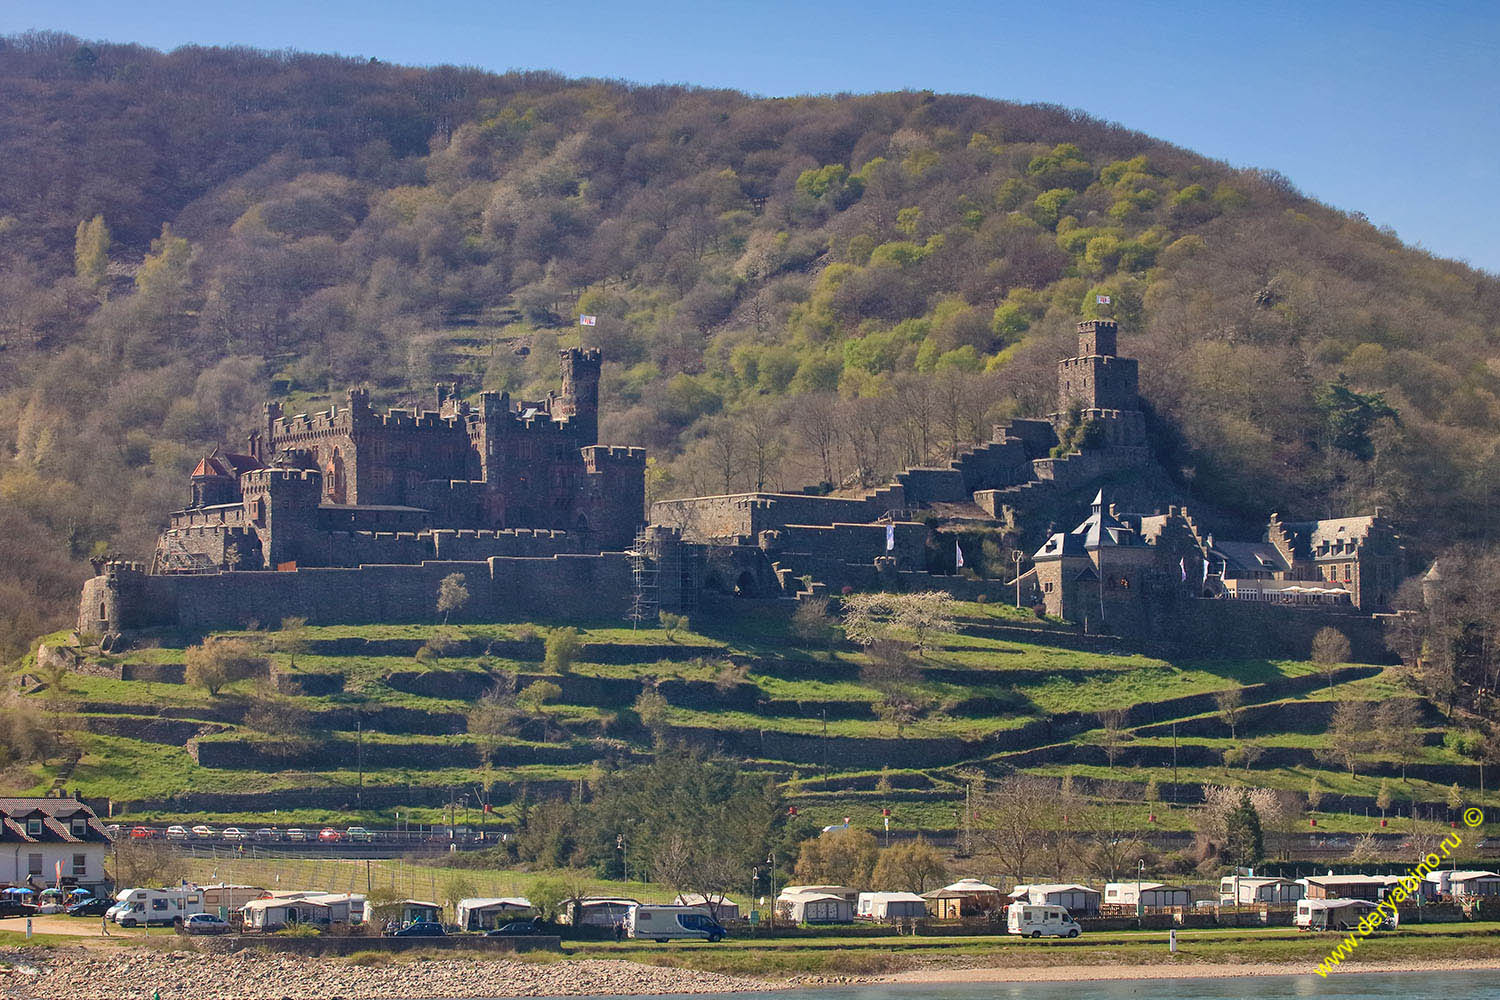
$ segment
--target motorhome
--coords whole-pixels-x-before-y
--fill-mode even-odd
[[[625,920],[627,935],[633,938],[651,939],[660,942],[677,939],[704,939],[710,942],[718,942],[726,936],[726,931],[709,913],[705,907],[693,906],[640,904],[631,908]]]
[[[1065,907],[1054,905],[1044,905],[1016,902],[1007,907],[1007,929],[1009,933],[1034,938],[1053,936],[1075,938],[1081,935],[1081,928]]]
[[[155,889],[135,888],[122,890],[116,896],[111,918],[122,927],[180,925],[187,917],[204,911],[202,891],[196,887]]]

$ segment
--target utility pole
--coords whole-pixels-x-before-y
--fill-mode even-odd
[[[775,930],[776,909],[774,848],[768,855],[767,860],[770,870],[770,914],[769,918],[771,930]]]
[[[964,852],[966,856],[971,855],[971,834],[972,802],[971,798],[972,788],[972,781],[968,781],[965,787],[964,841]]]
[[[356,708],[357,752],[358,783],[356,793],[356,806],[362,806],[363,771],[362,758],[362,717],[358,708]]]
[[[1015,600],[1017,609],[1021,608],[1021,587],[1019,567],[1022,560],[1022,555],[1020,549],[1013,549],[1011,555],[1014,568],[1014,579],[1016,591],[1016,596]]]

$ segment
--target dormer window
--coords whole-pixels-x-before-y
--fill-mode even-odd
[[[74,837],[81,838],[87,834],[88,826],[87,818],[77,817],[71,820],[71,832]]]
[[[43,830],[43,821],[41,818],[34,817],[27,819],[27,832],[28,836],[36,837],[41,835]]]

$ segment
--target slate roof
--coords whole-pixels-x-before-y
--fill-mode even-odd
[[[1281,526],[1291,540],[1294,552],[1298,558],[1314,558],[1320,554],[1327,554],[1337,551],[1340,543],[1349,543],[1356,546],[1367,536],[1375,521],[1375,517],[1367,515],[1302,522],[1282,522]]]
[[[1287,572],[1292,568],[1274,544],[1266,542],[1247,542],[1227,541],[1214,543],[1211,550],[1211,563],[1227,562],[1231,570],[1246,572]]]
[[[110,839],[93,811],[76,799],[49,797],[0,797],[0,843],[109,843]],[[72,833],[72,819],[81,816],[87,819],[87,826],[81,837]],[[28,832],[28,819],[42,818],[42,830],[36,834]]]

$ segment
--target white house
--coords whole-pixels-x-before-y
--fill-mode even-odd
[[[0,880],[36,889],[59,885],[84,888],[97,895],[108,895],[112,886],[104,864],[112,842],[94,812],[75,797],[0,797]],[[12,858],[4,859],[4,849],[12,850]]]
[[[522,897],[474,897],[462,899],[457,903],[455,920],[460,929],[472,931],[488,930],[511,919],[534,916],[536,912],[529,899]]]
[[[1456,870],[1452,871],[1437,871],[1426,873],[1425,880],[1436,894],[1453,896],[1460,899],[1500,895],[1500,874],[1488,871]]]
[[[1168,907],[1187,907],[1191,905],[1191,891],[1187,888],[1152,882],[1140,882],[1130,881],[1106,883],[1103,899],[1104,904],[1135,908],[1138,904],[1148,909]]]
[[[1039,883],[1017,885],[1009,894],[1011,900],[1036,905],[1051,905],[1064,906],[1073,917],[1098,915],[1102,895],[1099,891],[1080,884],[1065,884]]]

